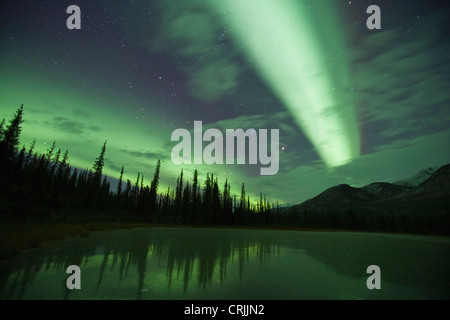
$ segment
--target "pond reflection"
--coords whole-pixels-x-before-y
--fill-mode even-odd
[[[143,228],[130,230],[117,230],[93,233],[89,237],[68,239],[49,243],[42,248],[29,250],[19,254],[0,266],[1,299],[360,299],[450,298],[449,290],[450,242],[449,238],[415,236],[334,232],[312,232],[195,228]],[[382,273],[382,290],[368,290],[366,286],[366,268],[373,264],[380,266]],[[67,290],[66,283],[68,276],[66,269],[69,265],[78,265],[81,269],[81,290]]]

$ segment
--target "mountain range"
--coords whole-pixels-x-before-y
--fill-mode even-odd
[[[411,213],[425,213],[432,210],[434,213],[450,214],[450,164],[436,168],[428,168],[421,171],[409,178],[397,181],[393,183],[383,182],[375,182],[359,188],[352,187],[346,184],[341,184],[330,188],[324,191],[315,197],[292,207],[298,213],[309,211],[316,212],[345,211],[372,212]]]

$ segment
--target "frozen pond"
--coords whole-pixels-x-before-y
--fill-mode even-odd
[[[200,228],[139,228],[141,229],[95,232],[87,237],[50,242],[41,248],[28,250],[17,255],[0,265],[1,299],[234,299],[439,299],[450,299],[450,238],[402,235],[342,232],[314,232]],[[81,272],[81,290],[69,290],[66,286],[67,275],[66,270],[69,265],[79,265]],[[369,276],[366,272],[369,265],[378,265],[381,271],[381,290],[368,290],[366,283]]]

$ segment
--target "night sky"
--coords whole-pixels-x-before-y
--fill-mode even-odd
[[[104,174],[118,179],[121,167],[125,165],[125,177],[134,182],[139,171],[150,184],[157,159],[161,160],[161,191],[176,184],[176,177],[183,167],[185,176],[191,178],[195,167],[203,179],[209,171],[218,176],[220,185],[228,178],[234,192],[239,194],[242,181],[254,199],[262,192],[272,202],[291,204],[299,203],[334,185],[344,183],[357,187],[376,181],[394,182],[427,167],[450,163],[450,95],[449,90],[450,54],[448,31],[450,12],[448,1],[311,1],[300,0],[116,1],[26,1],[16,0],[0,2],[0,119],[9,119],[20,105],[24,103],[24,119],[21,143],[27,146],[36,138],[36,148],[44,153],[56,139],[57,148],[69,149],[70,165],[83,169],[91,167],[104,142],[108,140]],[[170,153],[177,142],[171,142],[171,133],[179,127],[193,131],[193,121],[203,121],[203,129],[279,129],[279,170],[276,175],[260,176],[260,165],[174,165]],[[81,8],[81,30],[68,30],[66,8],[73,3]],[[373,3],[381,8],[381,30],[368,30],[366,8]]]

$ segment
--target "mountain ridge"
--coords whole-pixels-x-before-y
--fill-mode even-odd
[[[428,167],[428,168],[421,170],[408,178],[399,180],[392,183],[392,184],[409,187],[415,187],[417,186],[426,180],[440,168],[438,167]]]
[[[415,175],[409,178],[397,181],[393,183],[383,182],[374,182],[359,188],[354,187],[344,184],[333,186],[320,193],[316,196],[292,207],[298,212],[302,212],[311,211],[320,213],[334,211],[346,211],[353,210],[361,212],[369,212],[388,211],[396,213],[400,213],[409,212],[413,213],[431,209],[439,212],[450,213],[450,163],[437,168],[430,167],[420,171]]]

